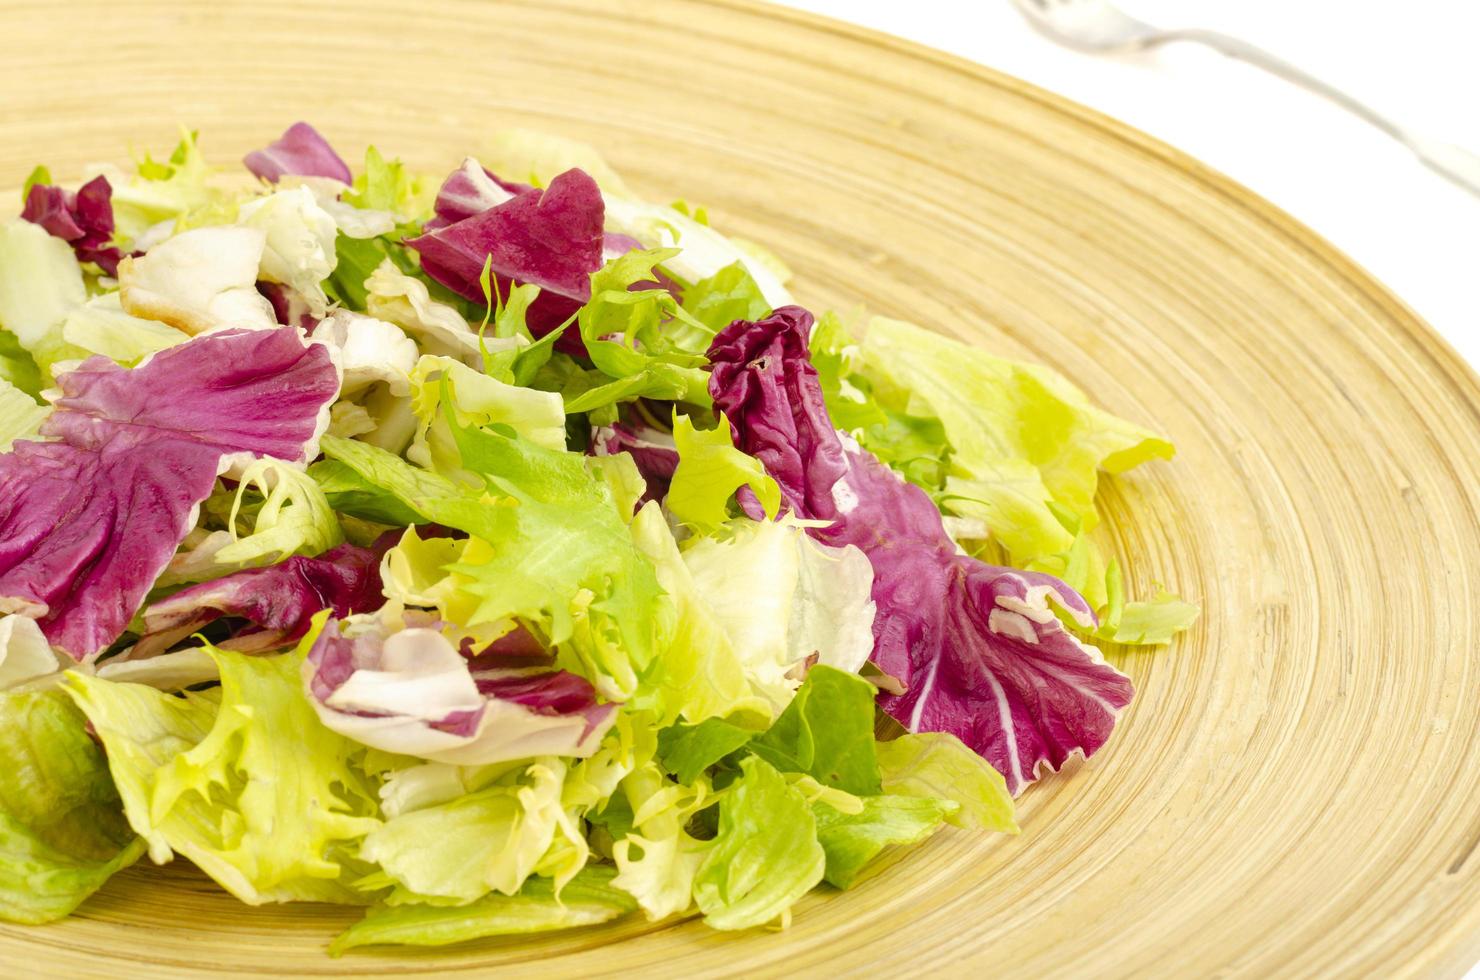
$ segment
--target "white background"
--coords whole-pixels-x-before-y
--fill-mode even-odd
[[[1344,111],[1275,77],[1197,45],[1175,44],[1141,56],[1092,56],[1062,48],[1034,33],[1007,0],[788,0],[787,5],[872,27],[963,56],[1054,91],[1128,122],[1221,170],[1296,216],[1358,261],[1414,308],[1475,366],[1480,367],[1480,201],[1427,169],[1402,146]],[[1122,0],[1121,9],[1159,26],[1212,28],[1244,38],[1327,80],[1413,129],[1480,152],[1480,4],[1465,0]]]

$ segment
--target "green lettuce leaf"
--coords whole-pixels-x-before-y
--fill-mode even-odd
[[[652,564],[639,553],[607,482],[594,478],[583,454],[545,448],[521,438],[505,427],[483,428],[465,427],[445,412],[464,467],[487,478],[489,492],[507,495],[511,527],[471,544],[452,571],[466,579],[463,588],[480,601],[469,625],[514,618],[538,629],[558,651],[561,666],[587,678],[609,699],[626,700],[637,688],[639,675],[653,662],[657,640],[654,617],[661,590]]]
[[[635,250],[615,258],[591,275],[591,298],[578,312],[577,320],[582,340],[596,369],[617,381],[599,385],[567,401],[566,412],[578,413],[641,397],[684,402],[707,407],[710,403],[703,354],[714,333],[685,312],[668,290],[654,287],[633,290],[632,286],[655,281],[655,267],[675,252],[661,249],[649,251]]]
[[[61,336],[66,343],[85,351],[102,355],[127,366],[132,366],[150,354],[185,342],[190,339],[189,334],[162,323],[133,316],[123,311],[119,293],[115,291],[95,297],[70,312],[62,323]]]
[[[352,238],[340,232],[335,239],[335,259],[333,271],[324,285],[327,294],[349,308],[356,310],[367,310],[369,292],[366,283],[382,263],[389,259],[402,273],[411,274],[417,267],[405,247],[385,236],[363,239]]]
[[[769,718],[769,704],[753,694],[745,670],[736,655],[727,634],[699,596],[666,521],[656,503],[646,504],[630,526],[638,552],[654,567],[658,584],[667,595],[654,604],[654,621],[658,628],[658,654],[644,673],[633,704],[653,712],[661,726],[683,719],[691,723],[743,711]]]
[[[33,397],[0,378],[0,452],[8,452],[16,439],[28,439],[35,436],[41,423],[50,412],[50,407],[39,404]]]
[[[759,733],[756,729],[721,718],[711,717],[695,725],[675,725],[663,730],[659,736],[659,759],[662,766],[681,784],[692,784],[709,768],[750,743]]]
[[[129,243],[160,222],[174,219],[176,232],[203,225],[230,223],[236,215],[224,195],[209,185],[210,170],[198,148],[195,133],[182,128],[180,141],[165,161],[156,161],[147,156],[139,163],[136,176],[125,174],[116,167],[98,168],[113,188],[111,198],[118,238]]]
[[[316,479],[298,468],[266,457],[250,464],[241,472],[236,489],[216,493],[204,503],[204,510],[225,525],[226,529],[213,531],[191,547],[176,554],[158,581],[159,586],[199,582],[243,569],[276,563],[294,555],[316,556],[344,542],[343,527]]]
[[[851,672],[860,669],[873,649],[872,566],[857,548],[835,549],[817,543],[796,522],[738,519],[725,525],[725,537],[705,536],[692,540],[683,555],[698,596],[724,630],[754,690],[779,710],[789,702],[799,682],[802,661],[812,660]]]
[[[514,896],[538,866],[558,834],[578,835],[561,802],[567,767],[566,760],[546,756],[501,777],[494,784],[449,801],[396,815],[366,835],[358,855],[383,870],[368,883],[379,885],[383,879],[398,886],[388,901],[392,904],[416,903],[464,905],[492,892]]]
[[[874,686],[857,675],[819,664],[811,669],[796,695],[768,730],[749,743],[749,750],[782,772],[805,773],[822,784],[857,796],[874,795],[882,791],[880,769],[874,753]]]
[[[305,696],[301,680],[302,652],[260,657],[206,647],[221,671],[220,709],[201,696],[174,697],[140,686],[69,673],[66,687],[101,737],[132,828],[148,840],[156,862],[182,853],[236,897],[249,904],[301,900],[360,904],[367,900],[348,883],[358,872],[351,859],[359,840],[379,826],[377,796],[365,777],[350,765],[364,749],[323,727]]]
[[[1101,411],[1067,380],[1043,367],[1008,361],[907,323],[875,317],[861,347],[870,372],[901,387],[939,419],[954,450],[949,485],[954,509],[984,519],[1015,561],[1022,563],[1066,550],[1073,541],[1053,507],[1072,513],[1087,531],[1099,520],[1093,503],[1100,468],[1116,474],[1148,460],[1172,456],[1172,445],[1142,428]]]
[[[0,695],[0,920],[32,924],[64,918],[117,871],[132,864],[144,852],[145,843],[130,830],[100,748],[86,735],[85,719],[62,692],[55,690]]]
[[[34,398],[38,398],[44,386],[40,370],[30,353],[22,348],[16,335],[5,329],[0,329],[0,379]]]
[[[411,607],[435,609],[446,622],[465,624],[473,618],[477,604],[476,598],[461,591],[462,579],[448,571],[461,561],[471,539],[458,539],[434,536],[422,539],[414,525],[406,529],[395,546],[387,550],[381,565],[383,589],[387,598]]]
[[[719,803],[718,832],[694,877],[694,898],[708,925],[724,931],[761,926],[778,918],[822,879],[826,862],[825,853],[817,838],[816,821],[805,797],[766,761],[752,755],[741,762],[741,777],[729,787]]]
[[[81,268],[67,243],[49,234],[38,225],[17,219],[0,224],[0,326],[15,336],[19,344],[44,370],[54,360],[76,356],[80,353],[67,348],[61,334],[61,326],[66,317],[87,299]]]
[[[863,797],[857,813],[844,812],[824,802],[814,803],[818,839],[826,855],[825,880],[836,887],[846,889],[854,883],[858,875],[886,846],[915,844],[935,833],[960,806],[952,801],[925,797],[890,795]]]
[[[353,188],[340,196],[342,201],[362,209],[390,211],[401,221],[412,221],[427,215],[431,208],[436,188],[407,170],[399,159],[386,160],[376,147],[371,146],[366,149],[363,171],[354,178]]]
[[[1191,627],[1201,613],[1199,607],[1159,588],[1151,601],[1128,601],[1124,599],[1121,574],[1117,563],[1111,560],[1104,576],[1107,597],[1105,611],[1095,636],[1111,642],[1144,645],[1166,644],[1176,634]]]
[[[712,801],[707,780],[696,780],[693,785],[679,786],[666,779],[658,767],[650,764],[637,769],[623,779],[621,786],[632,824],[611,848],[619,873],[612,883],[632,895],[650,919],[656,920],[687,911],[693,903],[693,887],[697,872],[715,844],[695,838],[685,829],[691,816]]]
[[[594,478],[605,485],[610,493],[619,516],[630,525],[632,521],[627,516],[635,517],[647,487],[646,481],[630,453],[619,453],[614,455],[600,456],[588,456],[585,461],[588,470]]]
[[[915,415],[875,397],[873,383],[866,375],[861,351],[840,317],[830,312],[819,317],[810,340],[810,352],[830,415],[838,428],[853,435],[860,444],[910,482],[923,488],[939,501],[944,491],[951,449],[940,421],[932,416]]]
[[[683,291],[683,310],[715,334],[737,320],[759,320],[771,313],[771,306],[743,263],[737,261],[723,268],[711,276],[694,283]]]
[[[395,495],[371,482],[348,465],[333,459],[325,459],[310,465],[307,470],[308,475],[316,482],[334,511],[364,520],[395,526],[411,525],[426,520],[418,512],[405,504]]]
[[[151,818],[151,802],[156,775],[177,757],[203,741],[211,729],[219,706],[219,696],[190,692],[177,697],[144,685],[112,682],[88,675],[69,674],[64,688],[88,719],[106,749],[109,769],[131,827],[148,842],[150,856],[157,864],[169,861],[174,853],[166,833]]]
[[[27,201],[32,187],[39,184],[46,185],[53,185],[54,181],[49,169],[44,165],[37,165],[28,175],[21,188],[20,200],[23,207]]]
[[[936,455],[949,466],[940,502],[950,512],[983,522],[1012,565],[1059,576],[1100,612],[1103,632],[1118,637],[1122,605],[1109,603],[1108,566],[1089,536],[1100,520],[1094,501],[1100,471],[1117,475],[1150,460],[1172,458],[1174,447],[1148,430],[1096,408],[1076,386],[1045,367],[1008,361],[905,322],[875,317],[856,356],[873,387],[868,397],[892,412],[884,427],[894,429],[894,450],[907,455],[924,451],[934,436],[926,420],[937,420],[950,450]],[[1121,642],[1165,642],[1173,629],[1191,624],[1192,606],[1169,594],[1136,608],[1146,627],[1134,622]],[[916,480],[907,463],[901,469]]]
[[[412,373],[412,407],[420,424],[407,455],[410,460],[449,476],[461,472],[461,459],[443,414],[449,410],[462,426],[507,425],[522,437],[544,448],[563,451],[566,447],[565,413],[561,395],[506,383],[479,372],[448,356],[422,355]]]
[[[717,426],[707,430],[696,429],[687,416],[679,415],[674,418],[673,435],[679,459],[665,502],[668,509],[683,523],[701,533],[711,533],[731,517],[726,506],[740,486],[750,487],[760,502],[768,519],[774,519],[780,508],[780,489],[775,480],[766,473],[761,462],[734,447],[729,422],[721,415]]]
[[[1012,798],[1000,773],[956,737],[947,733],[904,734],[895,740],[877,743],[877,756],[882,775],[882,788],[889,794],[955,802],[960,808],[944,817],[948,822],[962,828],[1010,833],[1018,833]]]
[[[372,908],[365,917],[334,940],[328,951],[336,957],[355,947],[390,944],[424,946],[439,946],[492,936],[525,934],[599,924],[633,911],[637,905],[628,893],[612,885],[615,869],[594,865],[583,870],[557,892],[554,883],[548,878],[530,878],[516,895],[490,894],[471,904],[452,907],[413,905]]]
[[[326,435],[321,439],[320,447],[326,457],[343,465],[353,472],[367,485],[379,491],[374,497],[379,508],[390,509],[391,501],[413,513],[416,520],[404,523],[439,523],[489,539],[501,540],[513,532],[515,520],[507,498],[499,498],[405,461],[394,454],[361,441]]]

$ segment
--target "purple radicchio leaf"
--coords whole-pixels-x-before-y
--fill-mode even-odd
[[[504,180],[482,166],[476,159],[468,158],[443,181],[434,205],[434,217],[425,224],[424,231],[432,231],[474,216],[522,194],[537,191],[533,186]],[[620,233],[604,232],[602,242],[602,259],[607,261],[642,247],[642,243],[634,237]]]
[[[1049,575],[992,566],[958,553],[929,497],[833,429],[807,349],[812,316],[799,307],[784,307],[759,322],[738,321],[718,334],[709,351],[714,405],[731,420],[737,447],[758,458],[780,485],[786,503],[799,517],[833,522],[809,532],[828,546],[857,545],[868,557],[874,569],[874,663],[901,683],[905,693],[880,695],[881,707],[912,731],[943,731],[954,734],[994,765],[1015,795],[1046,766],[1056,772],[1076,750],[1090,756],[1108,739],[1118,714],[1134,694],[1129,680],[1104,662],[1097,650],[1076,640],[1049,608],[1050,599],[1082,624],[1093,623],[1093,613],[1077,593]]]
[[[112,244],[115,223],[111,200],[112,188],[105,177],[99,176],[82,185],[76,193],[51,185],[33,185],[28,193],[21,217],[44,228],[48,233],[67,242],[72,246],[79,261],[96,263],[107,275],[116,276],[118,264],[122,257],[121,250]]]
[[[640,241],[630,236],[619,233],[605,232],[603,236],[603,248],[602,253],[603,261],[609,261],[619,257],[631,251],[638,250],[643,247]],[[661,284],[666,288],[670,288],[670,284],[677,286],[664,276],[665,282]],[[636,288],[640,284],[634,283],[632,288]],[[679,290],[673,289],[676,295]]]
[[[314,315],[306,298],[299,291],[288,285],[263,281],[258,281],[256,285],[257,291],[267,299],[272,306],[276,323],[300,328],[310,336],[321,321]]]
[[[477,215],[522,194],[536,191],[531,185],[503,181],[472,158],[467,159],[443,181],[434,204],[434,217],[426,223],[425,230],[436,230]]]
[[[19,441],[0,460],[0,613],[18,613],[37,619],[49,641],[79,661],[93,656],[117,639],[194,523],[198,506],[210,493],[216,477],[234,458],[268,456],[295,462],[312,458],[338,388],[338,373],[328,349],[304,342],[292,328],[268,330],[232,330],[201,336],[152,356],[131,371],[97,355],[57,378],[62,394],[39,434],[54,441]]]
[[[247,154],[243,160],[244,166],[256,176],[273,183],[288,175],[332,178],[348,185],[353,181],[351,170],[320,133],[308,123],[300,121],[289,127],[279,139],[265,147]]]
[[[631,455],[640,474],[646,482],[646,488],[640,503],[661,499],[666,495],[679,461],[679,456],[671,433],[641,423],[631,424],[621,422],[593,428],[589,450],[592,455],[605,456],[626,452]]]
[[[306,685],[317,713],[327,727],[364,744],[384,750],[458,765],[479,765],[543,755],[589,757],[615,719],[616,704],[598,702],[592,685],[578,676],[548,667],[474,670],[449,639],[436,629],[416,626],[387,634],[378,623],[349,625],[331,618],[312,642],[304,668]]]
[[[384,603],[379,567],[381,555],[375,551],[345,543],[315,558],[294,556],[271,566],[243,570],[181,590],[146,609],[143,618],[145,632],[131,655],[137,660],[161,651],[210,622],[223,617],[245,620],[248,626],[217,646],[245,652],[261,652],[294,642],[307,633],[313,616],[326,608],[339,617],[372,611]]]
[[[527,323],[534,336],[542,336],[563,323],[590,298],[590,275],[602,267],[604,250],[604,203],[595,181],[578,168],[556,176],[544,190],[497,182],[491,175],[483,189],[484,199],[491,200],[498,193],[510,195],[486,209],[458,218],[474,200],[457,193],[440,193],[438,217],[424,227],[422,236],[405,241],[420,254],[423,270],[433,279],[471,301],[482,302],[484,297],[480,280],[486,259],[501,291],[506,293],[510,284],[535,283],[542,290],[527,312]],[[473,183],[467,163],[450,177],[448,182]],[[487,174],[473,162],[472,169]]]

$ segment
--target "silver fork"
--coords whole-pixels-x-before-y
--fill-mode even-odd
[[[1091,53],[1105,53],[1147,50],[1170,42],[1185,41],[1204,44],[1229,57],[1248,62],[1311,91],[1344,108],[1405,145],[1427,166],[1476,196],[1480,196],[1480,157],[1458,146],[1416,134],[1344,92],[1248,42],[1217,32],[1198,29],[1161,29],[1127,15],[1105,0],[1012,0],[1033,27],[1048,38],[1073,49]]]

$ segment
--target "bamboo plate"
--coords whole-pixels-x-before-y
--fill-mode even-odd
[[[903,855],[853,891],[806,900],[788,932],[720,935],[694,923],[629,922],[576,934],[329,960],[321,947],[355,912],[302,906],[247,909],[180,864],[125,873],[66,922],[45,928],[0,927],[0,973],[11,975],[359,974],[494,970],[520,975],[956,971],[967,960],[1022,976],[1459,974],[1480,955],[1480,388],[1474,374],[1393,296],[1313,234],[1243,188],[1129,128],[1016,81],[931,51],[813,17],[738,3],[612,0],[134,3],[2,3],[7,54],[0,61],[0,186],[16,186],[38,160],[73,178],[83,163],[169,145],[178,120],[202,128],[208,153],[224,164],[306,117],[348,151],[371,141],[427,171],[447,170],[492,127],[532,125],[595,142],[640,191],[706,203],[718,226],[772,244],[798,272],[797,295],[814,309],[865,304],[1067,372],[1110,409],[1169,433],[1180,456],[1104,485],[1108,543],[1144,592],[1155,578],[1205,604],[1193,633],[1163,652],[1110,651],[1139,689],[1113,740],[1093,761],[1031,789],[1021,800],[1022,836],[979,838],[955,831]]]

